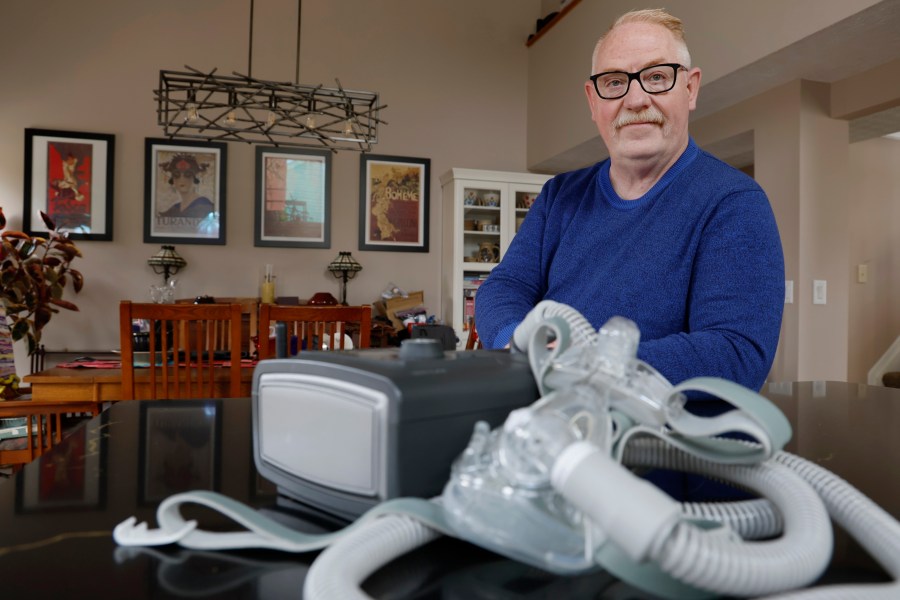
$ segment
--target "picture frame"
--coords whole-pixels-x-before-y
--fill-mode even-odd
[[[254,246],[262,247],[330,248],[331,214],[331,176],[332,154],[329,150],[304,149],[257,146],[255,154],[256,160],[254,236]]]
[[[218,142],[197,142],[171,139],[145,138],[145,179],[144,242],[222,245],[226,244],[226,188],[227,144]]]
[[[430,159],[367,154],[363,153],[360,160],[359,250],[429,252]]]
[[[62,131],[31,128],[25,128],[23,229],[31,235],[45,236],[50,232],[39,213],[44,211],[59,229],[66,231],[72,240],[113,241],[113,197],[115,138],[114,134]]]
[[[23,469],[16,482],[16,505],[16,514],[50,512],[61,510],[102,510],[106,507],[107,486],[106,475],[107,471],[108,437],[104,432],[109,425],[107,414],[102,413],[100,418],[89,421],[70,432],[53,450],[54,460],[43,461],[40,469]]]
[[[154,505],[172,494],[185,491],[202,489],[218,491],[220,484],[222,409],[221,400],[195,401],[164,400],[143,402],[140,408],[138,483],[138,503],[143,506]]]

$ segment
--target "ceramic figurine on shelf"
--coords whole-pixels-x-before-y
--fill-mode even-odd
[[[480,262],[487,263],[494,263],[499,262],[500,249],[498,244],[487,241],[481,243],[479,246],[479,251],[478,258]]]

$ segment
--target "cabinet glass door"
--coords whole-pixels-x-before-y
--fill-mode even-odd
[[[479,269],[472,265],[466,265],[474,270],[489,270],[495,264],[499,262],[501,249],[500,244],[503,221],[501,214],[503,198],[499,189],[464,187],[463,192],[463,261],[467,263],[479,263]]]
[[[540,188],[536,186],[526,185],[512,185],[510,189],[510,194],[513,204],[507,212],[505,227],[502,233],[504,238],[503,250],[505,251],[512,239],[518,231],[532,205],[540,192]]]

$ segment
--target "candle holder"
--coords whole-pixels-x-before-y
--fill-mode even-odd
[[[275,301],[275,278],[272,264],[266,264],[261,288],[260,299],[262,303],[273,304]]]

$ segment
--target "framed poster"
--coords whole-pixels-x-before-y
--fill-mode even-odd
[[[430,159],[370,155],[363,153],[361,157],[360,170],[360,217],[359,250],[429,252],[429,213]]]
[[[40,216],[41,211],[45,212],[60,230],[66,230],[72,240],[112,241],[113,216],[113,183],[115,136],[110,134],[54,131],[39,129],[25,129],[24,218],[23,228],[31,235],[46,235],[49,231]]]
[[[256,146],[256,157],[254,246],[286,247],[330,248],[330,202],[331,152],[327,150],[305,150]]]
[[[217,491],[219,487],[221,440],[221,403],[217,399],[204,402],[195,401],[163,400],[142,402],[140,409],[140,423],[138,500],[141,505],[155,504],[175,493],[201,489]]]
[[[225,143],[209,142],[190,142],[179,140],[146,138],[145,143],[145,188],[144,243],[226,244],[226,169],[227,147]]]

